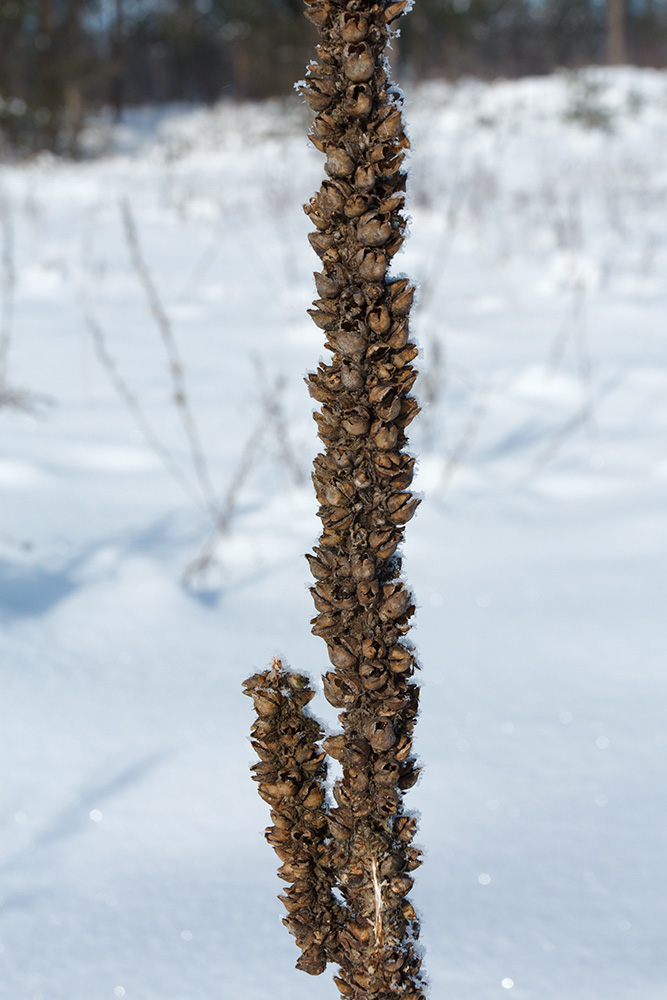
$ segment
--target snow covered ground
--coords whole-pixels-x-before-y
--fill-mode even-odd
[[[0,408],[1,897],[1,1000],[207,1000],[331,1000],[338,995],[328,973],[315,981],[292,969],[297,950],[281,923],[275,857],[261,836],[269,814],[249,778],[251,704],[241,695],[240,680],[278,654],[317,677],[326,663],[325,645],[308,632],[312,609],[304,554],[319,534],[307,472],[318,444],[302,377],[322,356],[321,335],[306,316],[316,264],[300,207],[319,183],[322,158],[305,142],[305,113],[293,103],[136,113],[115,131],[98,122],[86,139],[95,156],[75,166],[45,158],[26,166],[0,166],[0,341],[6,345],[8,384],[27,408]],[[422,284],[414,328],[423,350],[418,388],[425,409],[412,434],[425,501],[407,531],[406,570],[419,604],[416,629],[425,683],[417,747],[427,767],[409,803],[420,812],[426,859],[415,888],[434,1000],[663,1000],[667,994],[667,703],[665,586],[667,578],[667,74],[619,70],[493,84],[432,85],[409,90],[412,234],[398,265]],[[208,548],[215,507],[230,530]],[[182,367],[190,415],[174,403]],[[214,558],[183,582],[183,571],[206,552]],[[317,712],[334,725],[334,714],[320,698]]]

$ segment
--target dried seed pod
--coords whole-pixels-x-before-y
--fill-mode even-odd
[[[338,708],[343,708],[354,705],[359,695],[360,687],[353,679],[347,678],[343,678],[332,672],[326,672],[323,677],[323,685],[325,696],[332,706]]]
[[[373,719],[365,725],[364,730],[366,736],[373,750],[377,752],[383,752],[388,750],[396,744],[396,736],[391,722],[387,719]]]
[[[391,308],[394,316],[407,316],[412,306],[415,292],[414,286],[409,286],[406,279],[405,286],[399,290],[394,291],[394,286],[390,286],[391,302]],[[403,284],[403,282],[396,282],[395,285]]]
[[[371,428],[371,435],[374,445],[381,450],[392,451],[396,446],[398,438],[398,430],[396,426],[392,424],[387,424],[376,421]]]
[[[368,325],[375,333],[382,334],[386,332],[391,325],[392,321],[390,314],[386,306],[380,305],[369,311],[367,318]]]
[[[384,658],[387,652],[385,644],[380,639],[374,638],[365,638],[361,644],[361,654],[367,659]]]
[[[389,654],[389,665],[391,670],[397,673],[403,673],[411,670],[413,662],[412,654],[403,646],[398,645],[393,647]]]
[[[279,709],[283,700],[282,696],[279,691],[267,689],[263,689],[252,693],[253,701],[255,710],[259,716],[267,716],[275,714]]]
[[[373,107],[373,99],[372,92],[369,86],[365,84],[356,84],[348,86],[343,104],[343,110],[349,115],[353,117],[363,117],[369,115]]]
[[[358,490],[365,490],[369,488],[373,485],[373,481],[366,469],[360,468],[354,471],[353,481],[355,486]]]
[[[329,645],[327,650],[331,663],[339,669],[348,671],[354,669],[357,665],[357,658],[348,650],[341,645]]]
[[[396,494],[388,499],[387,504],[388,517],[394,524],[401,525],[407,523],[413,516],[417,508],[421,502],[419,498],[412,497],[410,493],[405,493],[401,494]]]
[[[326,955],[322,945],[314,945],[302,952],[295,965],[296,968],[309,974],[314,976],[319,975],[326,970]]]
[[[318,197],[314,197],[310,199],[310,201],[304,208],[306,213],[314,224],[321,230],[327,229],[329,225],[329,220],[327,216],[322,213],[319,202]]]
[[[375,62],[370,47],[363,41],[347,44],[343,52],[343,70],[347,78],[356,83],[365,82],[371,79],[375,71]]]
[[[342,210],[349,192],[341,181],[324,181],[321,187],[316,199],[320,213],[324,217],[328,217]]]
[[[345,389],[352,391],[360,390],[364,384],[364,380],[363,376],[359,370],[353,368],[345,364],[341,368],[341,381]]]
[[[321,329],[328,330],[332,327],[336,320],[336,314],[331,312],[326,312],[321,309],[309,309],[308,312],[316,326]]]
[[[299,88],[299,92],[306,102],[314,111],[319,112],[326,110],[332,102],[332,95],[326,92],[318,85],[316,81],[302,84]]]
[[[357,227],[357,235],[360,242],[366,246],[375,247],[381,246],[387,242],[392,234],[392,228],[390,216],[386,213],[370,212],[360,218]],[[313,220],[317,226],[317,221]]]
[[[364,689],[368,691],[374,691],[382,689],[386,685],[388,678],[388,673],[381,661],[375,660],[367,660],[362,662],[359,672]],[[376,581],[375,595],[376,597],[379,587]]]
[[[332,270],[325,272],[314,272],[314,276],[317,289],[319,295],[324,298],[333,298],[339,294],[344,284],[344,275],[339,274],[339,271]]]
[[[368,200],[361,194],[353,194],[344,205],[344,214],[349,218],[357,218],[365,214],[368,208]]]
[[[380,605],[379,610],[379,614],[382,619],[393,619],[400,618],[406,611],[410,604],[410,594],[401,583],[397,584],[391,584],[383,586],[384,599]]]
[[[362,164],[356,168],[353,182],[355,190],[360,193],[366,195],[373,191],[376,181],[375,171],[372,165],[368,164]]]
[[[361,436],[367,433],[370,426],[370,414],[364,407],[358,407],[346,414],[341,423],[343,428],[350,434],[354,436]]]
[[[420,411],[419,403],[413,398],[403,399],[401,410],[400,420],[405,428]]]
[[[420,768],[409,765],[407,769],[402,773],[398,781],[399,788],[404,792],[414,786],[418,779],[420,772]]]
[[[389,559],[394,553],[401,540],[400,532],[395,529],[389,528],[383,529],[376,529],[369,534],[369,544],[379,559]]]
[[[326,2],[323,3],[318,0],[305,0],[306,8],[304,13],[306,17],[319,28],[323,28],[326,24],[329,18],[330,10],[330,5]]]
[[[360,581],[368,581],[376,578],[376,561],[369,555],[367,554],[353,559],[352,566],[352,575],[355,580]]]
[[[340,31],[344,41],[353,43],[359,42],[366,38],[368,31],[368,21],[364,16],[358,13],[343,12],[340,16],[339,21]]]
[[[404,896],[408,894],[413,885],[414,881],[410,876],[405,875],[401,876],[398,876],[389,881],[388,890],[398,896]]]
[[[336,240],[335,234],[331,233],[323,233],[318,232],[308,234],[308,239],[311,245],[318,255],[322,256],[333,246]]]
[[[361,250],[357,256],[356,261],[358,272],[361,278],[367,281],[379,281],[383,280],[386,272],[387,264],[386,256],[382,253],[371,250]]]
[[[354,161],[344,150],[337,147],[333,147],[328,152],[327,160],[324,167],[331,178],[343,178],[351,176],[355,170],[355,165]]]
[[[386,818],[395,814],[398,810],[400,803],[400,796],[394,788],[383,787],[378,789],[375,798],[375,804],[380,815]]]
[[[390,347],[395,350],[401,350],[407,345],[409,337],[408,323],[407,319],[400,319],[393,327],[387,342]]]
[[[373,579],[359,582],[356,589],[357,599],[362,606],[372,604],[376,599],[379,593],[379,584],[377,580]]]
[[[379,124],[376,131],[379,138],[384,141],[390,140],[396,138],[402,131],[402,116],[400,110],[397,109],[392,111]]]

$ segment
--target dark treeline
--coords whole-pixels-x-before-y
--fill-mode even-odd
[[[312,54],[317,32],[303,16],[304,0],[7,0],[0,0],[0,145],[27,152],[44,148],[74,154],[85,113],[108,105],[119,117],[124,107],[148,102],[213,101],[224,95],[248,100],[288,93]],[[444,77],[452,80],[466,73],[488,78],[547,73],[558,67],[573,67],[610,61],[652,66],[667,65],[667,0],[582,0],[417,0],[393,49],[398,77]]]

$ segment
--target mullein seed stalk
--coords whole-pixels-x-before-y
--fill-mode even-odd
[[[326,157],[326,180],[304,209],[316,228],[309,238],[323,265],[315,275],[318,296],[310,313],[332,356],[305,380],[320,409],[314,414],[325,450],[314,460],[313,478],[323,529],[315,551],[307,556],[315,582],[311,590],[317,612],[312,631],[325,640],[333,669],[323,676],[325,697],[340,713],[341,733],[327,737],[306,707],[314,695],[305,677],[285,671],[279,661],[244,683],[257,712],[252,741],[261,761],[252,768],[262,797],[270,804],[272,824],[265,834],[283,863],[279,873],[289,885],[282,898],[288,912],[284,921],[302,949],[297,968],[319,975],[330,961],[340,968],[335,979],[344,1000],[424,1000],[417,945],[418,921],[408,895],[421,854],[412,844],[417,821],[404,810],[403,795],[419,777],[411,747],[420,691],[413,679],[417,663],[407,635],[414,610],[411,593],[401,578],[400,542],[419,501],[410,492],[415,460],[406,452],[406,428],[419,409],[410,392],[417,374],[412,364],[417,352],[408,332],[414,289],[405,278],[388,277],[390,262],[404,240],[405,220],[402,214],[406,177],[401,165],[409,144],[403,129],[400,95],[390,82],[384,52],[395,20],[408,8],[408,0],[306,0],[306,16],[319,28],[321,40],[300,91],[315,113],[309,138]],[[326,799],[327,756],[341,762],[342,776],[333,786],[333,803]]]

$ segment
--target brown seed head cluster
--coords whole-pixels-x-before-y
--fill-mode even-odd
[[[341,733],[323,740],[324,751],[342,765],[342,778],[333,785],[334,804],[319,808],[324,825],[298,809],[286,785],[279,787],[280,806],[268,799],[275,812],[292,818],[281,834],[270,833],[307,876],[294,882],[293,889],[308,881],[311,892],[296,921],[287,890],[288,924],[304,951],[299,967],[317,974],[328,960],[339,964],[338,987],[345,1000],[424,1000],[420,961],[414,943],[419,931],[414,909],[407,898],[421,856],[411,844],[417,824],[403,809],[403,794],[419,776],[412,754],[412,735],[418,704],[414,654],[406,637],[414,608],[410,592],[400,577],[401,561],[396,551],[419,501],[409,492],[415,460],[406,452],[406,428],[419,409],[409,394],[417,374],[412,364],[418,349],[410,342],[408,318],[414,291],[407,279],[387,276],[391,259],[403,243],[405,224],[402,210],[406,178],[401,166],[409,142],[404,134],[399,97],[389,81],[384,53],[392,23],[408,7],[408,0],[306,0],[306,16],[317,25],[322,39],[300,91],[316,113],[311,130],[311,141],[326,155],[326,178],[305,209],[316,229],[309,238],[323,264],[315,278],[318,296],[310,313],[332,355],[306,381],[320,408],[314,415],[325,450],[315,458],[313,478],[323,529],[318,545],[308,558],[315,583],[311,590],[317,612],[312,631],[325,639],[333,669],[323,677],[327,701],[340,710]],[[300,739],[310,747],[318,738],[313,723],[290,693],[276,716],[276,724],[300,714]],[[264,673],[248,681],[263,725],[256,698],[286,691]],[[304,822],[309,830],[308,857],[302,859]],[[334,902],[331,885],[343,893],[344,907]],[[294,766],[287,757],[278,761],[285,772]],[[316,780],[324,781],[324,762]],[[263,776],[256,774],[266,798]]]
[[[315,975],[324,971],[328,955],[336,952],[338,928],[342,925],[340,908],[333,898],[328,829],[325,808],[326,755],[319,745],[324,733],[315,719],[303,711],[314,695],[305,676],[285,672],[279,660],[275,660],[271,668],[248,679],[244,685],[245,691],[253,700],[257,718],[252,728],[252,745],[261,760],[250,769],[259,785],[259,795],[270,805],[272,824],[264,834],[281,861],[280,877],[290,884],[281,898],[289,914],[283,921],[294,935],[302,952],[296,967]]]

